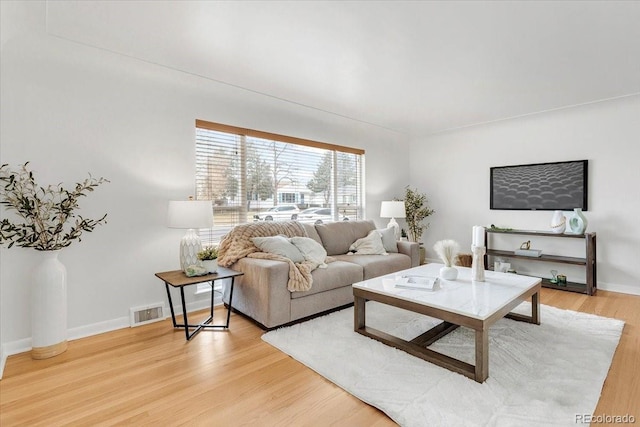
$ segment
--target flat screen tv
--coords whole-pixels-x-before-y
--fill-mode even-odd
[[[584,211],[588,211],[588,160],[573,161],[493,167],[490,168],[490,209],[497,210],[572,210],[579,207]]]

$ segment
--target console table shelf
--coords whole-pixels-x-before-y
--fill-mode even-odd
[[[496,256],[530,260],[533,261],[541,261],[562,263],[566,264],[581,265],[587,265],[587,258],[580,258],[563,256],[551,255],[547,255],[543,254],[539,257],[525,256],[521,255],[517,255],[512,251],[499,250],[491,249],[487,249],[487,255],[491,255]]]
[[[548,279],[542,279],[542,286],[548,288],[556,289],[573,292],[579,293],[588,294],[587,284],[573,282],[569,282],[565,285],[558,285],[557,283],[553,283]],[[595,295],[595,289],[593,289],[593,293],[588,295]]]
[[[548,279],[543,278],[542,285],[544,287],[594,295],[597,289],[596,237],[596,233],[574,234],[558,234],[541,231],[529,230],[500,230],[486,229],[485,236],[485,240],[487,248],[485,262],[488,266],[488,256],[512,258],[531,261],[557,263],[585,266],[586,274],[586,284],[572,282],[568,282],[566,286],[553,283]],[[489,235],[493,233],[498,234],[529,235],[533,235],[543,237],[583,239],[585,246],[586,257],[571,257],[559,255],[544,254],[539,257],[533,257],[517,255],[512,251],[499,250],[490,248]]]

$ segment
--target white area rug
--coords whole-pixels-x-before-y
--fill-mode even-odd
[[[576,414],[593,414],[624,325],[621,321],[541,305],[541,326],[505,319],[499,321],[490,329],[489,378],[482,384],[353,332],[353,307],[293,326],[272,331],[262,335],[264,340],[312,369],[363,401],[381,410],[402,426],[576,426]],[[374,302],[367,302],[367,325],[406,339],[411,339],[437,324],[438,320]],[[474,364],[474,332],[465,328],[459,328],[429,348]],[[524,303],[515,310],[524,314],[530,313],[530,303]]]

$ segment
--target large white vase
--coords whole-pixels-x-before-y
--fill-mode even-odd
[[[55,251],[44,251],[40,252],[42,259],[40,263],[34,270],[31,296],[32,348],[31,354],[33,359],[46,359],[57,355],[67,350],[67,276],[65,266],[58,260],[59,250]]]

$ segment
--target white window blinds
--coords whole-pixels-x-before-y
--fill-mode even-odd
[[[214,229],[201,231],[205,243],[215,243],[235,225],[255,221],[281,221],[294,219],[305,222],[348,220],[360,219],[364,217],[363,185],[364,151],[357,149],[227,126],[198,120],[196,124],[196,197],[200,200],[212,200],[214,207]]]

